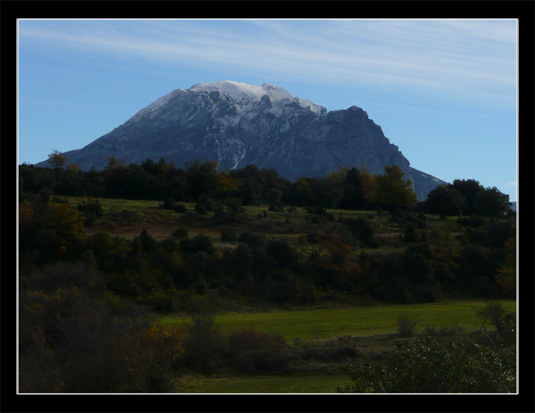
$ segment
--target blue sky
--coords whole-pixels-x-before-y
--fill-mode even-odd
[[[476,179],[486,187],[495,186],[516,202],[517,157],[517,21],[513,19],[355,20],[271,20],[263,19],[241,20],[24,20],[18,20],[18,109],[19,121],[18,136],[19,162],[35,163],[46,159],[53,150],[65,151],[81,148],[123,123],[140,110],[174,89],[186,89],[197,83],[230,79],[260,86],[265,82],[282,87],[292,94],[332,110],[345,109],[353,105],[361,107],[408,159],[413,167],[449,182],[455,179]]]

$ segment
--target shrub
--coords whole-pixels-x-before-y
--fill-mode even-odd
[[[507,314],[505,309],[501,303],[493,301],[487,303],[482,310],[474,309],[478,316],[484,319],[484,323],[488,320],[490,324],[496,326],[496,335],[503,340],[510,343],[514,342],[516,334],[516,320],[513,313]]]
[[[418,323],[412,319],[408,314],[404,313],[399,315],[397,321],[399,334],[403,337],[407,337],[411,336],[415,334],[415,325]]]
[[[172,234],[173,237],[182,238],[187,238],[188,236],[188,231],[187,229],[183,227],[179,227],[179,228],[175,230]]]
[[[176,201],[172,198],[168,198],[163,201],[163,204],[160,205],[163,209],[170,210],[174,209],[176,205]]]
[[[180,213],[185,213],[187,210],[185,206],[186,205],[181,204],[177,204],[175,208],[175,212]]]
[[[248,374],[253,374],[277,371],[287,371],[291,361],[291,354],[285,340],[281,335],[276,333],[270,334],[263,333],[253,327],[244,327],[230,332],[227,339],[228,346],[226,357],[232,366],[240,372]]]
[[[445,344],[439,344],[432,336],[410,340],[406,339],[396,340],[396,350],[388,353],[384,362],[366,362],[350,364],[349,367],[352,386],[340,387],[336,391],[362,393],[375,392],[398,393],[503,393],[515,391],[516,385],[516,354],[514,346],[501,349],[496,349],[491,346],[483,346],[470,341],[464,342],[449,341]]]
[[[215,248],[212,243],[210,238],[204,234],[200,233],[200,234],[190,239],[184,239],[179,242],[179,247],[182,252],[189,253],[193,254],[202,251],[208,254],[212,254],[215,252]]]
[[[87,201],[82,201],[79,205],[78,203],[77,209],[79,212],[92,213],[98,218],[102,217],[104,213],[102,205],[98,199],[94,200],[90,199]],[[64,203],[67,201],[62,201],[59,203]],[[56,202],[58,201],[53,201]]]

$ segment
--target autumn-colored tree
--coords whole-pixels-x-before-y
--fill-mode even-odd
[[[21,225],[27,224],[28,223],[32,220],[33,214],[33,210],[29,201],[24,201],[20,203],[19,208],[19,221]]]
[[[81,216],[78,212],[70,207],[68,203],[56,203],[54,201],[51,205],[51,210],[54,220],[54,226],[56,230],[56,234],[61,237],[67,239],[77,239],[79,240],[83,238],[83,224],[85,217]]]
[[[70,172],[75,173],[79,172],[81,170],[80,166],[72,162],[66,167],[66,170]]]
[[[81,215],[77,211],[73,209],[66,203],[57,203],[53,202],[51,205],[51,212],[53,220],[53,226],[55,230],[55,240],[58,249],[57,252],[58,256],[62,256],[69,250],[76,250],[80,245],[84,238],[83,232],[85,217]]]
[[[128,367],[128,371],[134,380],[142,383],[147,392],[164,391],[166,373],[172,368],[174,363],[184,354],[184,344],[186,337],[185,328],[176,328],[170,325],[165,325],[152,322],[145,328],[138,333],[132,329],[124,330],[123,334],[120,338],[119,349],[121,349],[121,357]]]
[[[325,246],[326,250],[318,253],[313,256],[309,263],[311,271],[317,275],[317,285],[323,288],[345,288],[350,287],[351,280],[353,280],[361,274],[361,267],[358,262],[358,257],[355,250],[351,245],[344,243],[339,235],[335,234]]]
[[[61,151],[55,150],[50,154],[48,156],[48,161],[50,164],[54,169],[63,167],[66,161],[66,157],[62,156]]]
[[[217,196],[223,197],[236,191],[241,187],[242,183],[240,179],[233,178],[229,174],[225,172],[221,172],[218,177],[216,188],[216,192]]]
[[[114,168],[120,165],[119,164],[118,160],[113,156],[110,156],[108,159],[108,163],[105,168],[105,170],[109,170]]]

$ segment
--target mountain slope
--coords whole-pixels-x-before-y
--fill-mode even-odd
[[[328,112],[324,107],[294,96],[282,88],[265,83],[261,87],[233,81],[221,81],[197,84],[188,89],[177,89],[151,103],[120,126],[81,149],[63,153],[68,163],[74,162],[84,170],[103,168],[111,155],[126,163],[140,163],[149,157],[155,160],[163,158],[181,168],[187,161],[208,159],[218,161],[220,170],[243,168],[252,163],[261,168],[275,168],[280,175],[292,180],[298,177],[321,176],[340,167],[366,167],[371,173],[382,173],[385,165],[397,164],[413,182],[419,199],[423,199],[431,189],[444,182],[410,167],[410,163],[360,107],[353,106],[347,109]]]

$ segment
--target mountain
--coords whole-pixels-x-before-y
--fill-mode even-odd
[[[73,162],[84,170],[104,168],[111,156],[127,164],[140,163],[149,158],[156,161],[163,158],[179,167],[190,161],[208,159],[218,161],[220,170],[239,169],[251,164],[268,169],[275,168],[281,176],[293,180],[300,177],[322,176],[341,167],[365,167],[372,173],[383,173],[385,165],[397,164],[413,182],[419,199],[424,200],[428,192],[444,182],[430,175],[412,168],[397,146],[390,143],[379,126],[374,123],[363,109],[353,106],[345,110],[328,111],[323,107],[292,95],[282,88],[265,83],[260,87],[230,80],[197,84],[188,89],[177,89],[155,101],[118,127],[81,149],[62,153],[68,163]],[[38,166],[47,166],[45,161]]]

